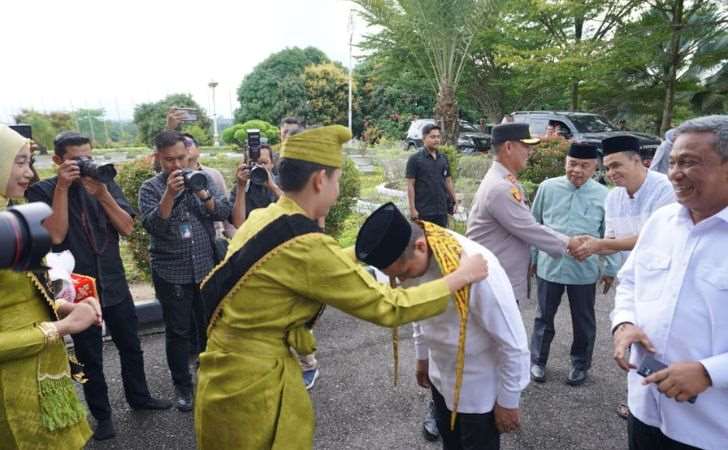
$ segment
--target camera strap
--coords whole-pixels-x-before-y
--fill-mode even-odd
[[[208,333],[214,325],[221,312],[223,305],[223,300],[239,289],[245,280],[259,263],[265,260],[267,255],[288,243],[292,243],[299,237],[313,233],[323,233],[316,222],[301,214],[283,215],[266,226],[250,239],[239,249],[215,268],[201,284],[201,295],[205,300],[206,312],[209,326]]]
[[[80,220],[81,220],[82,229],[88,240],[94,253],[98,256],[105,253],[109,242],[109,233],[107,229],[108,224],[105,213],[97,207],[95,213],[97,220],[98,218],[99,230],[102,230],[104,239],[101,246],[98,245],[96,238],[96,234],[89,218],[88,207],[90,206],[87,201],[85,192],[76,192],[80,198],[81,208]]]

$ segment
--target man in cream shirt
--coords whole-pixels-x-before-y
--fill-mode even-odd
[[[444,313],[415,325],[415,338],[418,385],[432,389],[437,423],[445,449],[498,449],[500,445],[500,433],[517,431],[520,423],[519,404],[521,391],[528,385],[530,360],[526,333],[508,277],[495,256],[482,246],[451,231],[440,229],[459,244],[466,255],[481,254],[488,262],[488,277],[470,285],[469,307],[462,387],[459,399],[455,429],[450,428],[451,413],[455,404],[454,392],[460,318],[453,301]],[[418,224],[410,224],[393,204],[389,203],[381,207],[370,216],[362,227],[357,238],[356,251],[359,259],[402,281],[404,286],[414,286],[443,276],[432,250],[432,242]]]
[[[728,443],[728,288],[728,144],[728,116],[710,116],[686,121],[677,130],[671,157],[669,174],[678,202],[657,210],[645,224],[635,247],[620,273],[612,320],[616,361],[628,374],[629,407],[632,413],[629,423],[629,448],[635,450],[665,448],[676,449],[691,448],[724,449]],[[645,378],[637,374],[636,370],[648,355],[668,366]],[[624,354],[631,347],[629,363]],[[696,396],[694,404],[686,401]]]

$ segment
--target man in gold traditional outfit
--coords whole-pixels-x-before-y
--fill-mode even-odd
[[[310,354],[317,345],[310,330],[325,304],[360,318],[389,328],[444,312],[451,293],[487,276],[487,265],[481,255],[462,258],[458,269],[446,277],[409,289],[392,289],[379,283],[329,236],[322,233],[316,222],[326,215],[337,199],[343,159],[341,145],[352,137],[350,131],[340,125],[309,130],[290,137],[282,145],[279,173],[283,197],[266,208],[254,210],[232,240],[226,257],[203,282],[202,295],[212,311],[206,352],[201,355],[195,406],[195,423],[198,445],[202,450],[219,449],[312,449],[315,416],[301,377],[301,369],[288,348],[293,348],[300,354]]]

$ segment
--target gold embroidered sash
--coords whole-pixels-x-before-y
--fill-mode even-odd
[[[454,236],[444,228],[432,223],[424,221],[416,221],[422,227],[429,247],[438,265],[443,276],[450,274],[458,268],[462,251],[462,247]],[[465,343],[470,291],[470,286],[466,285],[455,293],[455,305],[460,319],[458,347],[456,358],[454,396],[450,427],[454,431],[462,384],[464,364]],[[398,377],[398,335],[396,327],[393,332],[393,351],[395,367],[395,385]]]

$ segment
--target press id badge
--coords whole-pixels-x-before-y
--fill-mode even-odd
[[[192,232],[191,227],[189,223],[185,222],[186,223],[181,223],[179,226],[180,235],[182,239],[191,239],[192,237]]]

